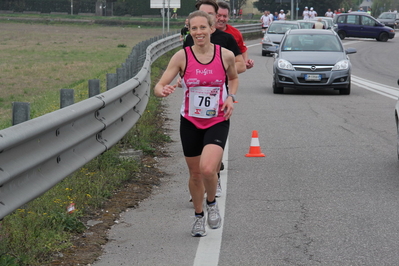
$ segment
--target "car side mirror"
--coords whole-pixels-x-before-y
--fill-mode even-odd
[[[346,54],[352,54],[357,53],[357,50],[354,48],[348,48],[345,50]]]

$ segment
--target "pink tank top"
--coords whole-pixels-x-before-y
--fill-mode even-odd
[[[221,110],[223,104],[227,97],[226,76],[226,71],[223,64],[221,53],[221,46],[214,44],[214,55],[212,59],[209,63],[203,64],[198,61],[190,47],[185,47],[186,59],[186,67],[182,79],[182,87],[184,90],[184,95],[181,110],[181,115],[190,121],[198,128],[205,129],[210,127],[225,120],[224,116],[224,110]]]

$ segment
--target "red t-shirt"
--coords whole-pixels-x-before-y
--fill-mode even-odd
[[[244,42],[243,37],[240,31],[236,28],[230,25],[226,24],[226,28],[224,32],[228,33],[232,35],[236,41],[241,52],[242,53],[246,52],[247,50],[247,48]]]

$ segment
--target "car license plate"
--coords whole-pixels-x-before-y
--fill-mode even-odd
[[[321,75],[315,74],[305,74],[305,80],[308,81],[321,81]]]

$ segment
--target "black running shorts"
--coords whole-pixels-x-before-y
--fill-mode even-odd
[[[216,124],[206,129],[199,129],[192,123],[185,118],[181,116],[180,125],[180,136],[182,144],[184,156],[189,157],[193,157],[201,155],[203,148],[204,147],[209,144],[213,144],[218,145],[224,149],[227,140],[229,129],[230,124],[230,120],[224,121]]]

